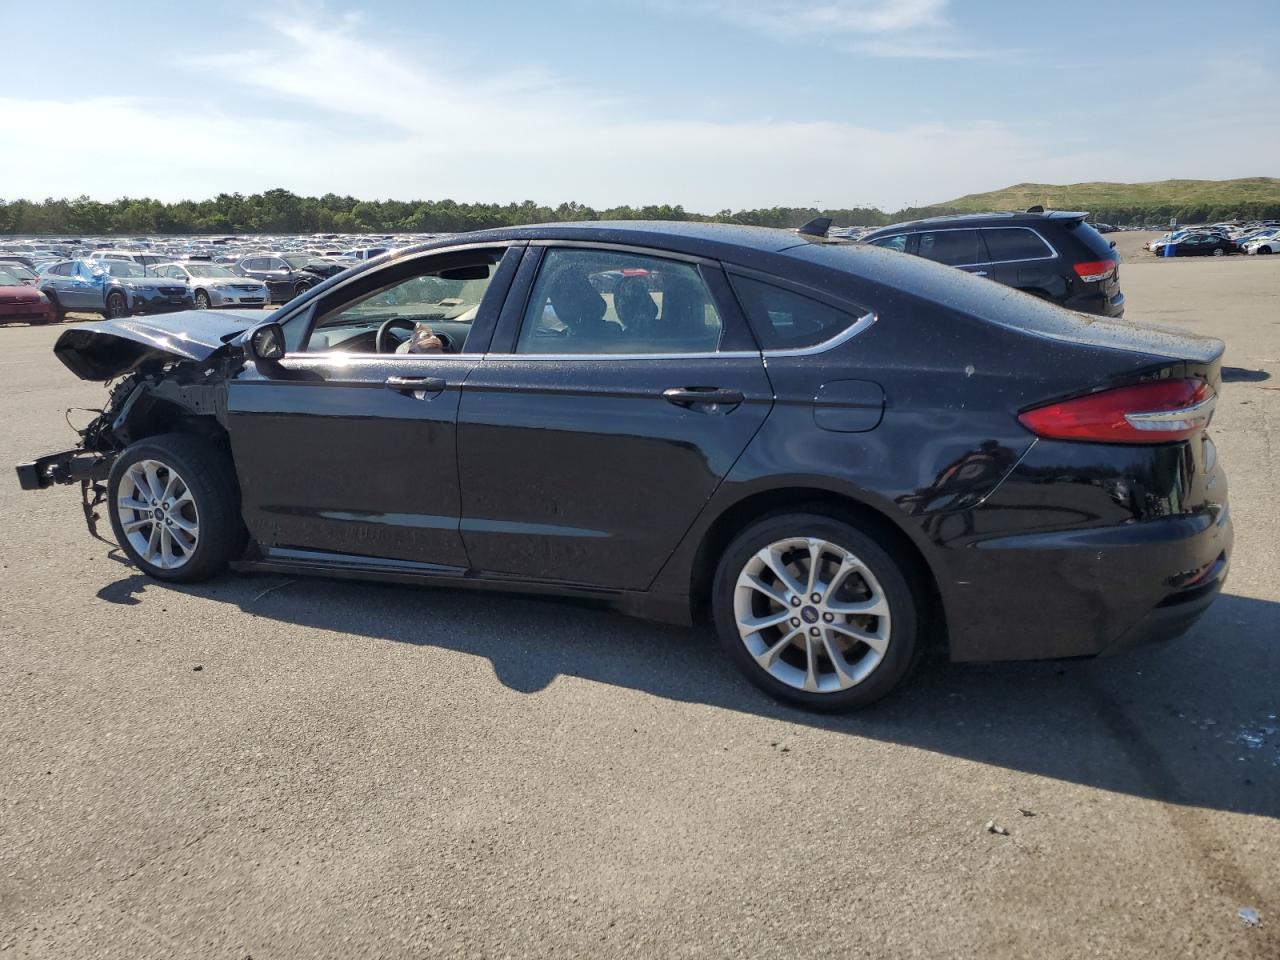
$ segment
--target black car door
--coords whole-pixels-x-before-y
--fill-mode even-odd
[[[456,416],[461,385],[487,345],[500,306],[519,259],[519,251],[489,246],[400,260],[355,277],[285,321],[287,352],[281,361],[248,365],[229,387],[229,431],[242,493],[242,510],[249,531],[267,555],[358,563],[371,558],[460,571],[468,566],[458,529],[460,515],[456,453]],[[391,352],[409,336],[417,321],[435,328],[447,339],[448,353]]]
[[[987,277],[1017,289],[1041,291],[1057,299],[1064,299],[1068,294],[1067,283],[1060,273],[1062,267],[1054,250],[1038,232],[1027,227],[1009,227],[983,228],[979,232],[984,243],[989,262],[985,269]]]
[[[645,589],[768,415],[774,397],[762,361],[717,264],[663,253],[594,245],[548,244],[529,247],[490,352],[464,383],[459,413],[459,468],[462,497],[462,535],[472,566],[484,573],[617,589]]]

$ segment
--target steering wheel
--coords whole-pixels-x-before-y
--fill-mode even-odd
[[[400,317],[391,317],[383,322],[378,328],[375,339],[375,353],[393,353],[398,344],[390,344],[390,330],[397,328],[401,328],[411,332],[416,325],[415,321]]]

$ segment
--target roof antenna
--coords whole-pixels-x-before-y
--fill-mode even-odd
[[[818,217],[809,221],[802,226],[798,228],[796,232],[801,235],[818,238],[826,238],[830,227],[833,221],[830,217]]]
[[[1039,214],[1044,213],[1044,208],[1041,204],[1037,204],[1028,208],[1025,212],[1029,214]]]

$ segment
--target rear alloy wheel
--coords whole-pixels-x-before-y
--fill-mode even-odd
[[[108,511],[117,542],[136,566],[153,578],[169,581],[190,582],[205,579],[221,570],[241,548],[243,533],[235,481],[228,458],[208,440],[183,435],[168,434],[137,441],[115,460],[108,482]]]
[[[195,292],[194,301],[194,308],[200,310],[205,310],[209,309],[211,305],[209,296],[207,292],[203,290],[199,290]]]
[[[124,294],[119,292],[113,292],[108,295],[105,306],[105,314],[108,319],[114,319],[127,317],[129,313],[127,300]]]
[[[741,534],[724,553],[714,584],[713,611],[719,639],[725,651],[753,683],[775,696],[817,710],[841,710],[865,706],[884,696],[903,678],[913,662],[919,639],[916,594],[904,569],[870,536],[848,523],[818,514],[785,514],[764,519]]]

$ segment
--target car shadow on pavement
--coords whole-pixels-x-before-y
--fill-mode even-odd
[[[628,688],[675,701],[699,703],[862,738],[891,742],[982,763],[1172,803],[1280,818],[1280,643],[1280,604],[1223,594],[1190,633],[1177,641],[1103,659],[992,664],[950,664],[940,650],[928,657],[899,691],[871,709],[848,715],[817,715],[782,705],[754,689],[722,659],[710,631],[652,624],[581,604],[461,591],[318,580],[228,576],[194,587],[164,585],[134,574],[99,590],[99,598],[116,603],[162,602],[167,590],[236,605],[250,614],[308,628],[455,651],[489,659],[497,678],[512,690],[534,695],[562,675]]]

